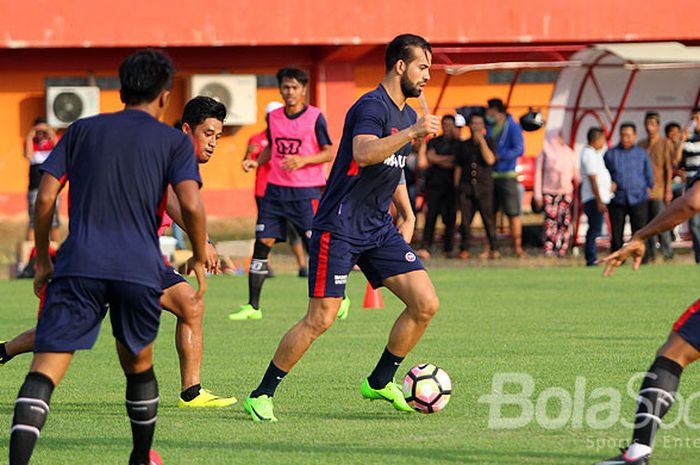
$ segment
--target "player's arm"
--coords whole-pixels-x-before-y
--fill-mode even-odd
[[[281,163],[282,168],[289,171],[295,171],[307,165],[314,165],[326,163],[333,160],[332,145],[324,145],[319,152],[313,155],[289,155],[285,156]]]
[[[427,158],[430,163],[444,168],[452,168],[454,165],[452,155],[439,154],[432,148],[427,149]]]
[[[399,216],[396,226],[406,242],[410,244],[415,228],[415,224],[416,218],[411,205],[405,180],[402,173],[402,178],[404,181],[398,185],[393,195],[393,199],[392,200]]]
[[[184,222],[179,202],[176,194],[172,186],[170,184],[167,191],[166,212],[175,223],[189,235]],[[219,274],[219,262],[217,252],[207,233],[206,257],[207,255],[206,266],[207,271],[215,274]]]
[[[429,134],[437,134],[440,122],[438,117],[434,115],[425,115],[418,120],[415,124],[394,134],[381,138],[372,134],[358,134],[353,137],[353,158],[359,167],[363,167],[382,163],[386,159],[410,142],[419,137],[423,137]]]
[[[198,182],[194,180],[188,179],[175,184],[174,189],[180,208],[184,225],[184,229],[188,235],[193,248],[193,269],[197,277],[198,285],[198,289],[197,298],[201,298],[206,291],[205,266],[207,260],[206,249],[207,240],[206,225],[206,218],[203,203],[201,199]]]
[[[606,263],[604,275],[609,276],[613,274],[615,269],[621,265],[630,257],[634,258],[633,269],[638,269],[645,253],[645,243],[647,239],[666,231],[688,220],[700,211],[700,187],[696,181],[685,194],[674,201],[648,224],[634,234],[630,241],[621,249],[602,260]]]
[[[256,159],[257,160],[252,160],[248,158],[244,159],[242,163],[242,166],[245,172],[248,172],[255,169],[264,164],[269,162],[271,158],[271,149],[269,145],[263,149],[263,150]]]
[[[35,205],[35,220],[34,224],[36,255],[36,271],[34,283],[34,292],[38,296],[48,281],[53,271],[53,265],[50,258],[49,251],[49,247],[50,241],[49,237],[55,209],[56,200],[63,185],[60,180],[50,174],[45,174],[42,176]]]

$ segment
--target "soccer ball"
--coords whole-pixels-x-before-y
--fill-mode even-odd
[[[452,386],[450,378],[444,370],[432,364],[421,364],[412,368],[407,374],[404,379],[403,388],[404,395],[408,403],[417,411],[423,413],[434,413],[444,408],[450,400]]]

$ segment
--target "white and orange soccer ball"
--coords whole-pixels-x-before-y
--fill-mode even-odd
[[[403,388],[404,395],[408,403],[417,411],[423,413],[434,413],[445,408],[451,396],[452,386],[450,378],[446,372],[442,369],[433,364],[421,364],[412,368],[407,374],[404,379]]]

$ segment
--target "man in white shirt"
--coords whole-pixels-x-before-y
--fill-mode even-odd
[[[588,224],[585,245],[585,257],[587,266],[592,266],[596,264],[597,258],[596,238],[600,236],[607,207],[612,197],[613,187],[610,175],[604,163],[604,156],[606,145],[606,139],[602,128],[594,127],[589,130],[587,136],[588,143],[583,149],[581,155],[581,177],[582,181],[581,196],[584,212],[587,216]]]

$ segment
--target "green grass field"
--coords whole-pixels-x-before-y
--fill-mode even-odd
[[[400,415],[387,404],[361,400],[358,387],[382,351],[390,326],[402,305],[384,289],[385,310],[362,310],[364,283],[360,274],[352,275],[349,287],[353,305],[349,319],[338,323],[320,339],[279,388],[275,401],[279,424],[253,424],[242,411],[243,398],[256,385],[281,336],[306,310],[306,282],[293,276],[279,276],[267,282],[263,295],[264,321],[232,323],[225,316],[244,299],[247,287],[245,277],[212,277],[206,302],[203,384],[214,392],[239,396],[239,404],[227,410],[183,411],[176,407],[179,384],[177,358],[174,346],[174,317],[165,313],[155,355],[155,366],[160,384],[161,400],[155,446],[167,464],[383,464],[387,463],[474,464],[587,464],[608,457],[629,439],[629,431],[619,423],[598,430],[585,421],[569,420],[554,429],[535,420],[518,429],[489,429],[489,406],[478,399],[491,392],[495,373],[526,373],[534,379],[533,403],[547,388],[560,387],[573,396],[578,377],[584,378],[582,419],[595,407],[594,388],[611,387],[623,393],[622,418],[631,419],[635,401],[624,392],[633,373],[646,370],[676,317],[698,296],[688,283],[696,280],[697,269],[691,265],[645,267],[635,275],[627,268],[612,279],[602,279],[599,269],[571,268],[495,269],[439,269],[431,273],[441,299],[441,310],[423,338],[401,368],[401,377],[415,363],[429,361],[444,367],[454,382],[452,402],[436,415]],[[51,413],[34,455],[34,464],[125,464],[130,450],[129,425],[123,407],[124,383],[116,358],[110,329],[107,322],[93,351],[80,353],[52,399]],[[0,338],[8,338],[33,324],[36,306],[29,282],[0,282]],[[31,360],[25,355],[0,368],[0,464],[6,460],[13,402]],[[679,426],[659,434],[654,465],[697,462],[698,430],[689,426]],[[699,389],[700,370],[690,367],[681,383],[681,393],[686,396]],[[545,414],[554,419],[562,410],[561,402],[552,400]],[[504,408],[504,415],[518,416],[519,408]],[[700,415],[691,406],[691,418],[698,422]]]

